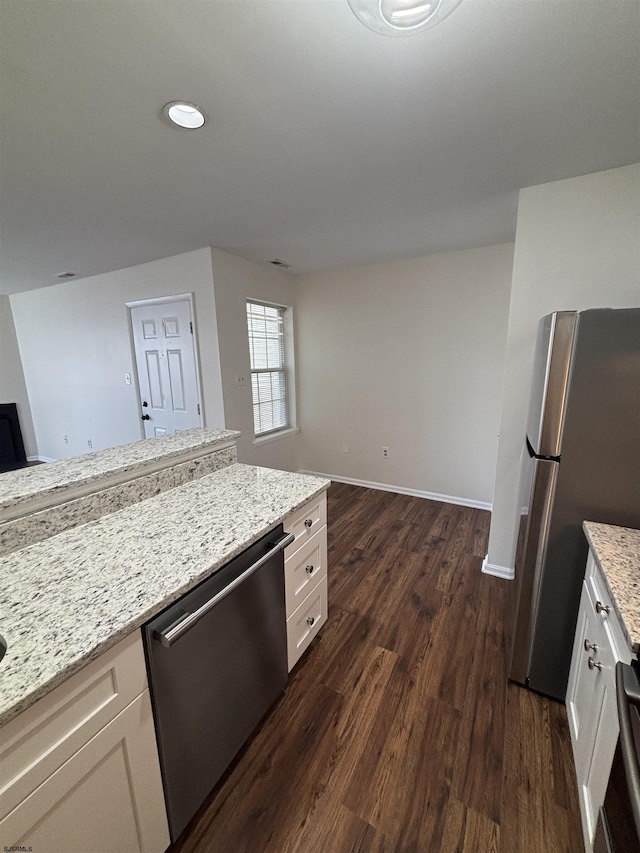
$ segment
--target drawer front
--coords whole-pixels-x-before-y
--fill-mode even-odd
[[[600,601],[604,604],[610,604],[608,589],[594,556],[590,549],[587,564],[585,578],[589,590],[589,594],[595,604],[596,601]]]
[[[607,584],[597,563],[590,550],[587,565],[585,579],[592,607],[612,648],[615,659],[629,662],[631,651],[620,622],[618,614]]]
[[[287,621],[288,667],[290,671],[310,644],[327,618],[327,579],[326,574],[309,594],[297,610]]]
[[[0,755],[0,819],[29,795],[147,687],[147,679],[141,633],[135,632],[85,667],[2,728]]]
[[[323,526],[289,558],[285,562],[285,588],[287,617],[291,616],[318,582],[327,572],[327,527]]]
[[[294,534],[295,538],[294,542],[285,549],[285,560],[290,557],[322,527],[327,524],[326,499],[326,492],[309,502],[287,518],[284,522],[284,528],[285,532]]]

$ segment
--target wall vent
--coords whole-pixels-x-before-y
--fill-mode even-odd
[[[284,268],[285,270],[289,269],[290,265],[286,262],[280,259],[271,259],[270,263],[273,265]]]
[[[55,275],[56,278],[61,279],[66,279],[71,278],[76,276],[78,274],[71,272],[63,272]]]

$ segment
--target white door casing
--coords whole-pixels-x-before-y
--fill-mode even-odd
[[[201,409],[194,328],[191,299],[188,295],[148,300],[128,304],[130,311],[132,335],[137,371],[140,400],[140,413],[146,439],[203,425]]]

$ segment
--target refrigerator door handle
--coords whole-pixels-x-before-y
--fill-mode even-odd
[[[529,516],[526,537],[526,548],[521,566],[516,569],[521,574],[517,619],[514,637],[510,676],[512,680],[525,684],[528,677],[533,630],[537,620],[539,596],[542,579],[542,571],[546,554],[551,517],[555,495],[559,465],[558,461],[536,459],[534,476],[529,508]]]

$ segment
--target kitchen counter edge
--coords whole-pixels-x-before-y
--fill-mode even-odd
[[[640,530],[589,521],[584,521],[583,526],[589,544],[606,583],[631,650],[637,656],[640,650]]]

